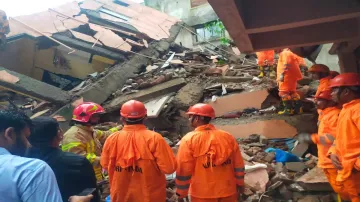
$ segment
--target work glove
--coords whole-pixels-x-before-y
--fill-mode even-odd
[[[301,133],[299,134],[298,134],[296,139],[300,142],[298,143],[313,143],[311,138],[311,134],[307,133]]]
[[[341,170],[343,169],[342,165],[337,155],[336,154],[332,154],[331,153],[330,158],[333,164],[336,169]]]

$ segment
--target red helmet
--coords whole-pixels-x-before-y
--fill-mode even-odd
[[[346,86],[360,86],[360,74],[356,73],[344,73],[337,76],[331,80],[329,86],[330,88]]]
[[[315,72],[328,73],[330,72],[329,67],[325,65],[321,64],[316,64],[312,66],[311,66],[308,71],[309,72]]]
[[[142,118],[146,116],[147,114],[147,109],[146,109],[144,104],[141,102],[134,100],[130,100],[122,105],[120,112],[121,116],[125,118],[129,118],[133,119]]]
[[[319,99],[332,100],[331,91],[332,93],[331,89],[327,89],[327,90],[322,91],[318,94],[320,95],[315,96],[316,99]]]
[[[190,107],[187,113],[189,115],[195,115],[207,117],[215,118],[215,112],[212,106],[208,104],[198,103],[200,104],[195,104],[195,105]]]
[[[334,78],[340,74],[336,71],[330,71],[330,77],[333,78]]]
[[[73,120],[86,123],[87,122],[88,122],[93,114],[104,113],[105,111],[101,105],[91,102],[85,102],[74,108],[73,115],[72,121]]]

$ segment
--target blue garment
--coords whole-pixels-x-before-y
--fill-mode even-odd
[[[0,202],[63,202],[61,196],[54,173],[46,163],[40,160],[11,155],[6,149],[0,147]]]

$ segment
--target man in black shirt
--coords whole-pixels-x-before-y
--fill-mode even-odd
[[[84,157],[71,153],[62,151],[59,147],[59,145],[63,137],[63,134],[56,120],[49,117],[38,117],[32,120],[34,126],[30,136],[28,139],[32,146],[32,147],[28,149],[26,156],[30,158],[35,158],[43,160],[51,167],[55,174],[62,197],[63,201],[67,201],[69,197],[80,193],[87,188],[95,188],[97,187],[95,174],[91,163]],[[101,200],[100,199],[98,190],[94,195],[93,202]]]

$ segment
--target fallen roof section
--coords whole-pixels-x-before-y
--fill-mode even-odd
[[[12,91],[42,100],[62,105],[70,102],[71,97],[69,93],[51,85],[42,82],[29,77],[9,70],[2,67],[0,67],[0,71],[5,71],[11,75],[19,78],[18,82],[7,82],[0,79],[0,86],[4,88],[8,89]]]

